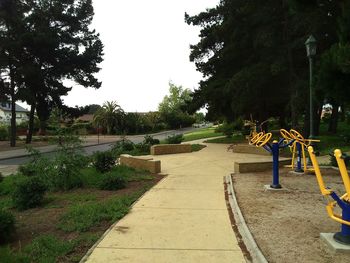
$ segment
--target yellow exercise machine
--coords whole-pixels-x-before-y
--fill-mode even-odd
[[[321,174],[320,170],[313,147],[309,145],[308,150],[320,189],[322,195],[327,197],[330,196],[332,197],[334,201],[330,200],[329,201],[326,207],[328,215],[334,220],[342,224],[341,231],[335,234],[334,238],[337,242],[348,245],[350,246],[350,178],[348,173],[346,167],[344,160],[345,157],[339,149],[334,151],[334,155],[337,161],[339,169],[344,185],[346,191],[347,192],[340,197],[331,189],[325,186],[325,183]],[[341,216],[333,211],[337,204],[342,210]]]
[[[292,128],[289,132],[286,130],[281,128],[280,132],[283,138],[288,142],[294,141],[291,146],[292,156],[292,160],[291,165],[285,166],[288,167],[295,168],[295,172],[297,172],[301,173],[309,171],[313,172],[315,170],[312,168],[307,166],[306,154],[305,152],[306,148],[310,146],[313,142],[320,142],[320,140],[309,139],[305,139],[299,132],[293,129]],[[302,170],[301,159],[303,164],[303,168]]]

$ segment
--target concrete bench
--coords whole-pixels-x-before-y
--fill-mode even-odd
[[[273,166],[272,161],[248,161],[244,162],[234,162],[234,169],[235,173],[245,173],[260,172],[270,170],[272,170]],[[281,167],[285,165],[287,165],[291,163],[291,159],[281,159],[283,160],[279,160],[279,166]]]
[[[230,150],[235,153],[242,153],[253,154],[264,155],[266,156],[271,155],[270,153],[261,147],[257,147],[253,145],[245,144],[236,144],[238,145],[234,145],[230,146]]]
[[[154,145],[152,146],[150,151],[151,155],[158,155],[171,154],[184,153],[188,153],[192,152],[192,149],[191,144],[163,144],[159,145]]]
[[[120,164],[123,165],[134,168],[139,169],[146,170],[152,173],[160,173],[161,171],[161,164],[160,160],[153,160],[153,158],[149,157],[143,157],[133,156],[126,154],[122,154],[120,157]]]

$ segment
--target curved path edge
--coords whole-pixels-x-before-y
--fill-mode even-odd
[[[246,223],[242,213],[239,207],[236,196],[233,186],[232,176],[230,175],[225,177],[224,176],[224,180],[227,185],[227,189],[229,198],[229,202],[238,230],[242,237],[242,239],[250,254],[253,263],[268,263],[268,262],[255,241]]]

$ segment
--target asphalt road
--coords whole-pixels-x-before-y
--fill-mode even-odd
[[[113,143],[109,143],[107,144],[103,144],[92,146],[90,146],[84,147],[84,154],[87,155],[91,155],[95,152],[100,151],[106,151],[110,149],[112,144]],[[8,159],[4,160],[0,160],[0,165],[20,165],[29,162],[30,158],[28,157],[19,157],[17,158]],[[155,135],[152,137],[161,140],[166,139],[169,135],[178,134],[191,131],[199,128],[186,128],[182,129],[173,131],[167,131],[163,133]],[[127,136],[125,137],[135,143],[139,143],[143,141],[144,137],[144,135],[136,135],[132,136]],[[42,155],[47,157],[49,158],[55,155],[54,151],[49,153],[42,153]]]

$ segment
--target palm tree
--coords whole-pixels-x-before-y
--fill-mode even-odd
[[[94,115],[94,117],[93,122],[98,125],[102,127],[107,129],[107,134],[111,134],[113,130],[119,126],[121,126],[124,118],[125,113],[124,112],[122,108],[114,101],[108,102],[108,101],[103,104],[103,105]]]

